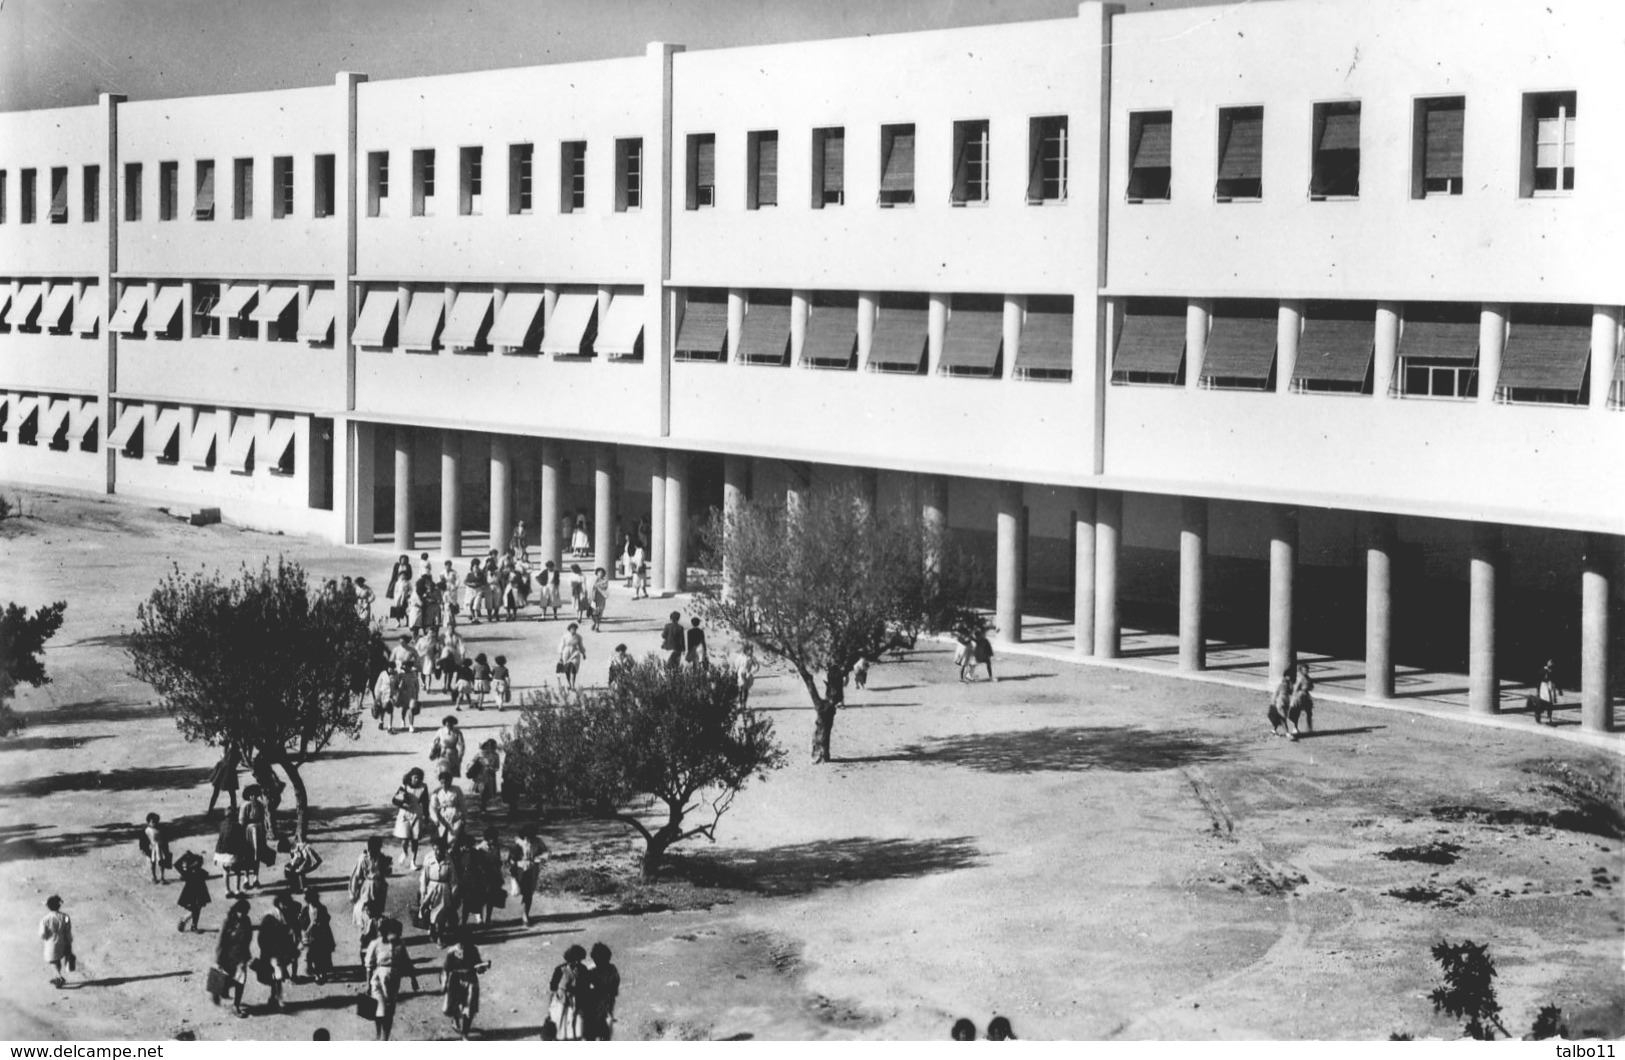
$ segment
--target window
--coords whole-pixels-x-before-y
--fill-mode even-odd
[[[192,311],[190,335],[195,338],[205,337],[217,339],[220,335],[220,320],[212,312],[218,303],[220,296],[220,287],[218,283],[198,281],[192,284]]]
[[[616,140],[616,196],[615,209],[619,212],[641,209],[641,189],[643,166],[643,142],[641,138]]]
[[[233,218],[237,220],[251,219],[253,215],[253,158],[240,158],[233,161]]]
[[[728,302],[726,291],[718,289],[691,289],[686,292],[683,311],[672,358],[677,361],[699,361],[722,362],[727,360]]]
[[[313,217],[324,218],[333,216],[336,211],[336,157],[332,154],[319,154],[314,158]]]
[[[4,170],[0,170],[0,224],[5,223],[7,218],[8,180],[8,173]]]
[[[32,224],[36,221],[37,170],[30,168],[21,169],[21,178],[20,189],[21,193],[20,214],[20,222],[24,224]]]
[[[1480,312],[1477,305],[1441,303],[1413,303],[1406,307],[1399,340],[1397,383],[1402,396],[1463,399],[1477,397]]]
[[[1261,171],[1263,107],[1237,107],[1221,109],[1219,115],[1219,150],[1215,196],[1219,202],[1262,199]]]
[[[1461,195],[1463,191],[1463,168],[1464,96],[1416,100],[1413,114],[1412,198],[1448,195]]]
[[[178,162],[160,162],[160,188],[159,217],[160,221],[174,221],[178,215]]]
[[[278,156],[273,159],[273,172],[272,215],[275,220],[291,216],[294,211],[294,184],[293,161],[292,156]]]
[[[433,201],[435,194],[435,153],[433,149],[415,149],[412,156],[413,172],[413,193],[412,216],[433,216]]]
[[[884,207],[914,204],[914,175],[915,127],[912,123],[881,126],[881,178],[879,204]]]
[[[202,221],[212,220],[214,215],[214,186],[215,166],[213,160],[198,160],[195,165],[195,194],[193,215],[194,219]]]
[[[569,213],[583,209],[585,204],[585,161],[586,143],[582,141],[566,141],[561,144],[560,187],[560,212]]]
[[[59,224],[68,222],[68,167],[54,167],[50,170],[51,192],[51,200],[49,212],[50,222]]]
[[[1360,148],[1360,102],[1315,103],[1313,110],[1313,147],[1310,194],[1312,200],[1357,198],[1359,194]]]
[[[1115,332],[1116,346],[1112,364],[1111,382],[1116,385],[1180,385],[1184,382],[1187,306],[1183,300],[1152,298],[1127,298],[1124,303],[1122,316]],[[1027,349],[1024,336],[1022,350]]]
[[[1585,406],[1589,402],[1592,311],[1589,305],[1545,305],[1514,306],[1494,395],[1498,402]]]
[[[465,216],[476,215],[482,212],[483,196],[483,148],[478,146],[460,148],[459,154],[459,214]]]
[[[686,208],[690,210],[713,207],[715,203],[715,134],[690,134],[687,138],[687,189]]]
[[[100,165],[88,165],[83,168],[82,208],[83,220],[88,223],[99,222],[100,190]]]
[[[367,207],[367,217],[376,217],[387,216],[387,201],[389,197],[389,155],[387,151],[374,151],[367,154],[367,186],[368,190]]]
[[[772,207],[778,205],[778,131],[759,131],[747,133],[747,209],[755,210],[764,207]]]
[[[999,295],[977,294],[955,294],[944,331],[939,368],[942,375],[999,379],[1003,373],[1004,299]]]
[[[1521,193],[1524,197],[1560,195],[1574,190],[1577,96],[1575,92],[1525,94],[1523,101],[1524,118]]]
[[[1130,165],[1127,187],[1127,197],[1130,202],[1142,202],[1148,200],[1169,200],[1171,191],[1171,111],[1159,111],[1129,114],[1129,153]]]
[[[1064,116],[1035,117],[1029,121],[1029,181],[1027,197],[1029,203],[1064,202],[1067,196],[1068,170],[1068,118]]]
[[[826,206],[844,204],[844,127],[813,129],[812,140],[812,191],[811,204],[814,209],[820,209]]]
[[[953,205],[965,205],[969,203],[984,203],[988,201],[989,153],[989,121],[955,121],[954,126],[954,169],[951,201]]]
[[[126,163],[124,170],[124,220],[128,222],[139,222],[142,217],[142,165],[138,163]]]
[[[1267,391],[1275,390],[1275,359],[1277,343],[1279,306],[1276,302],[1248,300],[1223,300],[1216,304],[1211,320],[1201,372],[1200,383],[1203,388]]]
[[[1376,305],[1370,302],[1318,300],[1309,303],[1302,321],[1297,354],[1290,383],[1292,392],[1359,395],[1371,393]]]
[[[509,151],[509,214],[528,214],[532,212],[533,194],[533,145],[529,143],[511,144]]]

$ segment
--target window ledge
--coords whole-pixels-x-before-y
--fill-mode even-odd
[[[1065,206],[1069,200],[1065,197],[1045,199],[1028,198],[1025,200],[1027,205],[1032,206]]]
[[[1308,201],[1315,202],[1338,203],[1358,202],[1360,198],[1358,195],[1324,195],[1311,193]]]
[[[990,199],[984,198],[973,200],[950,200],[950,206],[957,208],[987,208],[990,204]]]
[[[1149,198],[1144,198],[1129,196],[1125,196],[1124,200],[1126,204],[1139,205],[1151,205],[1168,204],[1172,202],[1171,197]]]

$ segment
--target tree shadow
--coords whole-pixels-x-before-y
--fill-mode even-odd
[[[1364,734],[1387,728],[1385,725],[1373,725],[1369,726],[1351,727],[1336,729],[1300,730],[1299,735],[1300,740],[1323,737]]]
[[[144,975],[135,975],[103,978],[70,983],[67,988],[74,989],[90,987],[115,987],[131,983],[191,976],[195,973],[190,969],[182,969],[169,972]]]
[[[499,1041],[515,1041],[533,1037],[539,1038],[543,1030],[542,1024],[532,1026],[491,1028],[474,1027],[472,1031],[472,1038],[476,1040]]]
[[[73,791],[138,791],[175,790],[193,787],[207,780],[213,767],[156,766],[102,771],[94,770],[51,774],[7,785],[0,786],[0,798],[38,797]]]
[[[143,703],[132,702],[126,699],[99,698],[82,702],[65,703],[34,710],[18,711],[18,715],[29,729],[59,725],[107,721],[134,721],[165,716],[167,712],[161,704],[155,702]]]
[[[1056,678],[1058,674],[1052,673],[1029,673],[1027,674],[1003,674],[998,677],[996,683],[1002,684],[1016,682],[1022,682],[1039,679]]]
[[[670,858],[670,871],[698,884],[755,892],[771,896],[802,896],[834,886],[913,878],[973,867],[981,862],[983,856],[971,837],[927,839],[852,837],[723,854],[703,853]]]
[[[88,647],[113,647],[124,648],[128,643],[129,634],[124,632],[117,632],[81,638],[70,643],[59,645],[63,648]]]
[[[1170,731],[1105,726],[1071,726],[952,736],[908,746],[893,754],[836,760],[845,763],[904,762],[961,766],[984,772],[1014,774],[1085,771],[1095,769],[1122,772],[1160,771],[1221,760],[1233,754],[1229,743],[1188,730]]]
[[[110,738],[113,734],[104,733],[85,736],[32,736],[0,740],[0,752],[9,751],[42,751],[75,749],[95,740]]]

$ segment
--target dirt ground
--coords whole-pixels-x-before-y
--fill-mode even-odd
[[[1408,715],[1322,704],[1314,737],[1294,743],[1268,736],[1259,695],[1179,680],[1001,654],[997,683],[958,684],[946,650],[934,646],[876,669],[836,724],[834,764],[806,763],[812,717],[799,686],[780,671],[764,673],[753,699],[773,717],[791,764],[740,795],[713,845],[692,845],[658,886],[631,880],[632,845],[611,826],[552,820],[543,827],[554,854],[540,921],[525,930],[509,910],[479,943],[492,962],[476,1032],[490,1039],[536,1038],[545,1014],[545,978],[568,944],[609,943],[623,978],[617,1036],[677,1039],[943,1039],[953,1018],[1008,1015],[1019,1036],[1043,1039],[1384,1039],[1393,1032],[1452,1037],[1460,1026],[1433,1013],[1427,995],[1440,979],[1428,949],[1442,938],[1488,944],[1507,1026],[1524,1034],[1541,1004],[1557,1003],[1576,1032],[1625,1033],[1620,760],[1573,744]],[[142,817],[155,810],[176,829],[175,850],[213,851],[206,777],[216,753],[184,741],[148,689],[131,678],[120,640],[140,602],[171,563],[228,570],[281,552],[321,577],[357,573],[382,588],[392,555],[222,526],[193,528],[154,510],[100,497],[13,491],[28,513],[0,529],[4,596],[31,606],[66,598],[67,620],[46,654],[54,684],[18,696],[29,727],[0,744],[1,1037],[306,1039],[320,1025],[341,1039],[372,1035],[352,1014],[355,985],[292,985],[286,1014],[260,1012],[265,989],[249,987],[253,1018],[238,1022],[203,993],[214,936],[176,933],[178,885],[152,886],[134,842]],[[356,958],[339,891],[366,835],[387,829],[389,798],[405,768],[425,762],[429,735],[391,737],[370,727],[306,771],[343,962]],[[550,679],[560,624],[532,615],[520,623],[465,627],[473,649],[507,654],[519,687]],[[603,633],[587,635],[588,669],[597,680],[615,642],[651,651],[671,601],[632,602],[618,589]],[[50,987],[34,930],[47,895],[60,892],[75,922],[80,971],[70,990]],[[399,1009],[397,1038],[447,1037],[438,997],[408,995]],[[471,737],[496,735],[504,716],[464,714]],[[202,924],[217,929],[226,903],[218,876]],[[416,884],[397,876],[389,904],[404,912]],[[417,934],[411,949],[426,967],[434,950]],[[495,814],[505,836],[529,823]]]

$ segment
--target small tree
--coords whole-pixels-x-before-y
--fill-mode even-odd
[[[512,731],[504,736],[505,776],[533,797],[622,823],[644,840],[643,877],[656,878],[667,850],[675,843],[698,835],[714,840],[716,826],[746,782],[782,765],[784,755],[774,742],[771,721],[740,705],[737,677],[726,668],[686,668],[672,672],[652,656],[623,673],[613,687],[570,694],[547,687],[529,696]]]
[[[0,617],[0,736],[6,736],[22,728],[25,723],[13,711],[10,704],[18,686],[25,683],[35,688],[51,682],[41,658],[45,644],[59,629],[63,621],[66,602],[57,603],[36,609],[31,616],[27,609],[15,603],[8,603]]]
[[[792,513],[781,505],[746,502],[729,514],[715,513],[704,534],[705,545],[729,574],[723,591],[701,593],[695,607],[708,621],[727,627],[769,656],[791,666],[804,685],[816,713],[810,753],[815,764],[829,761],[832,730],[849,676],[860,658],[878,659],[888,648],[911,643],[919,633],[973,627],[978,621],[970,606],[977,569],[963,556],[947,554],[946,543],[931,536],[900,512],[879,511],[848,487],[815,491],[805,505]]]
[[[128,640],[135,676],[154,687],[186,740],[237,748],[248,760],[258,757],[287,774],[296,798],[298,838],[306,837],[309,800],[300,770],[338,736],[359,737],[362,713],[358,692],[367,685],[370,661],[381,637],[342,595],[313,593],[304,570],[279,558],[274,569],[267,560],[258,571],[245,570],[229,583],[216,574],[171,572],[137,611],[137,627]]]
[[[1504,1035],[1511,1037],[1499,1019],[1501,1009],[1492,980],[1497,974],[1486,947],[1466,940],[1457,945],[1442,940],[1432,947],[1432,954],[1441,966],[1444,983],[1429,994],[1435,1010],[1465,1020],[1465,1031],[1472,1038],[1478,1040],[1493,1040],[1496,1028]]]

